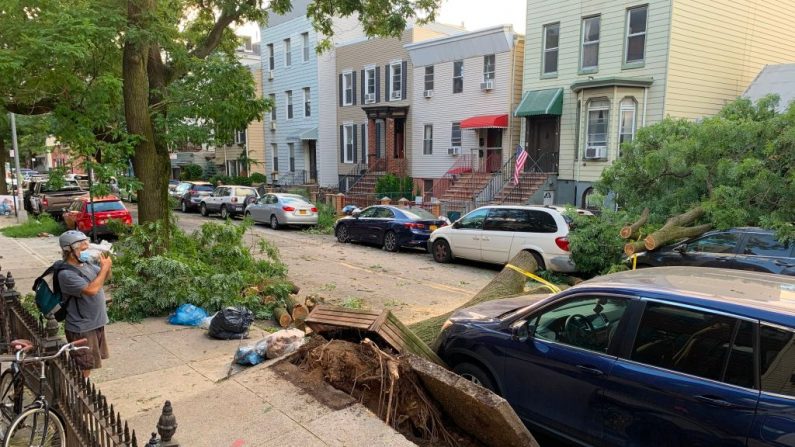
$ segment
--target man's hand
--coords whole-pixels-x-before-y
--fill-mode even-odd
[[[101,270],[104,270],[109,271],[111,268],[113,263],[112,259],[108,253],[103,252],[100,257],[100,266]]]

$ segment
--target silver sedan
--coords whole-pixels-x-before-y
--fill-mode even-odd
[[[284,225],[317,225],[318,221],[318,210],[316,206],[307,201],[304,197],[295,194],[277,193],[269,193],[260,198],[257,202],[251,204],[246,208],[245,216],[251,218],[258,223],[269,223],[272,229],[277,229]]]

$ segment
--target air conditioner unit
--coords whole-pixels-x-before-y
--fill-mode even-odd
[[[425,98],[431,98],[433,95],[433,90],[425,90],[424,95]]]
[[[392,91],[391,95],[391,99],[396,100],[402,99],[402,92],[400,91]]]
[[[461,154],[462,150],[463,149],[459,146],[454,146],[449,148],[448,149],[448,155],[452,155],[456,156]]]
[[[586,147],[585,159],[607,159],[607,148],[603,146],[598,146],[596,147]]]
[[[271,120],[270,125],[271,130],[276,130],[276,121],[272,121]]]
[[[269,80],[273,80],[274,78],[274,70],[268,70],[268,78]]]
[[[494,81],[492,80],[487,80],[489,81],[485,81],[480,84],[481,90],[485,91],[492,90],[493,88]]]
[[[371,103],[375,102],[375,94],[373,93],[367,93],[365,96],[365,102],[367,103]]]

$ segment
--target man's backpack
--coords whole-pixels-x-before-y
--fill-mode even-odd
[[[35,293],[35,301],[38,308],[43,315],[48,316],[52,315],[59,322],[65,320],[67,313],[67,309],[69,302],[75,297],[69,296],[63,297],[60,288],[58,274],[63,270],[70,270],[75,272],[88,282],[91,280],[78,268],[64,261],[57,261],[51,266],[39,277],[34,281],[33,290]],[[52,275],[52,281],[53,287],[52,290],[46,280],[47,275]],[[78,314],[82,317],[78,299],[77,304]]]

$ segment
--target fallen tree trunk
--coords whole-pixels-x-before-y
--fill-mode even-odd
[[[635,241],[637,242],[632,242],[625,244],[624,249],[624,253],[628,256],[632,256],[637,253],[646,249],[644,241]]]
[[[281,327],[285,328],[289,327],[292,322],[292,318],[284,307],[276,307],[273,311],[273,315],[275,320]]]
[[[438,335],[444,322],[457,310],[473,306],[484,302],[521,295],[524,290],[524,286],[528,278],[524,275],[506,267],[495,276],[490,283],[483,288],[469,301],[450,312],[412,324],[408,327],[424,342],[430,345]],[[523,270],[533,273],[537,271],[538,266],[532,254],[526,251],[520,251],[509,263]]]
[[[712,224],[704,224],[693,227],[679,227],[675,226],[667,228],[663,228],[653,233],[644,239],[644,245],[647,250],[653,250],[676,240],[695,237],[708,231],[712,228]]]
[[[624,226],[620,231],[620,237],[624,239],[637,239],[639,236],[639,230],[642,226],[646,224],[648,220],[650,212],[649,208],[645,208],[642,213],[640,217],[637,221],[630,225]]]

